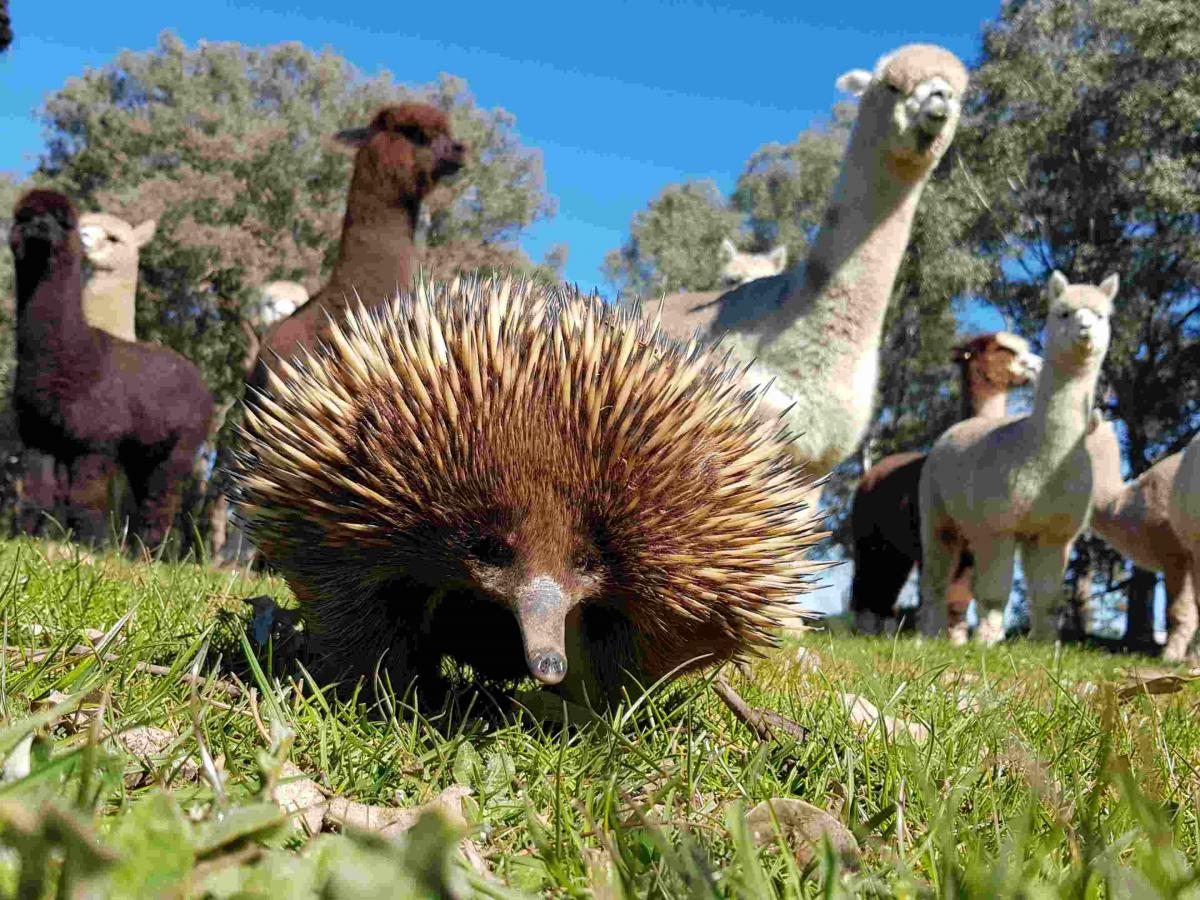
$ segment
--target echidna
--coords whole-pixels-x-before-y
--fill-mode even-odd
[[[330,346],[280,366],[266,394],[249,404],[235,480],[243,517],[255,541],[296,593],[310,634],[309,657],[325,678],[369,674],[382,659],[394,685],[440,686],[442,657],[449,656],[487,678],[517,680],[527,673],[573,699],[612,700],[630,676],[643,683],[722,661],[770,642],[779,617],[806,587],[804,552],[815,538],[804,497],[811,487],[791,460],[780,424],[755,415],[759,392],[744,389],[736,366],[705,345],[677,343],[634,312],[609,307],[601,299],[507,278],[417,284],[414,292],[368,312],[358,309],[333,328]]]

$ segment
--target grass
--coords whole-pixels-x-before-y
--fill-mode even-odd
[[[1118,699],[1126,662],[1100,654],[1017,643],[988,651],[925,643],[804,634],[754,665],[750,678],[728,669],[728,678],[750,703],[789,717],[808,731],[807,740],[761,743],[722,706],[704,678],[687,679],[577,727],[555,726],[553,703],[502,726],[425,719],[368,690],[342,703],[311,685],[275,681],[268,653],[250,665],[241,640],[250,595],[289,596],[282,582],[184,564],[135,564],[113,557],[50,556],[46,545],[23,540],[0,543],[0,598],[6,649],[0,671],[0,896],[296,896],[807,897],[811,896],[1200,897],[1200,727],[1195,689]],[[270,802],[269,785],[289,777],[281,767],[286,757],[330,794],[381,807],[418,806],[456,784],[470,788],[462,816],[494,879],[460,861],[456,827],[431,814],[397,841],[354,829],[310,839]],[[802,867],[783,842],[757,848],[743,822],[746,811],[768,798],[799,798],[830,812],[857,837],[862,858],[849,868],[825,845]],[[850,723],[840,692],[863,695],[888,715],[927,727],[926,741]],[[135,756],[118,735],[161,728],[170,745]],[[255,691],[228,693],[213,673],[232,666]],[[816,671],[796,662],[800,644],[821,661]],[[106,631],[106,639],[88,641],[85,628]],[[58,651],[30,656],[15,647]]]

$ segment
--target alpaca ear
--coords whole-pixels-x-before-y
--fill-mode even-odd
[[[1061,296],[1069,284],[1067,279],[1059,270],[1054,270],[1049,278],[1048,287],[1049,295],[1052,300]]]
[[[855,96],[860,96],[870,84],[873,77],[871,72],[859,68],[845,73],[836,80],[836,87],[840,90]]]
[[[142,223],[135,228],[132,233],[132,240],[135,247],[140,248],[149,242],[154,236],[156,232],[156,219],[151,219]]]
[[[367,141],[371,135],[371,129],[366,127],[341,130],[332,136],[333,140],[345,147],[358,148],[362,147]]]
[[[1119,288],[1119,278],[1118,274],[1114,273],[1106,277],[1098,287],[1110,301],[1114,300]]]
[[[720,248],[722,255],[731,259],[736,256],[737,252],[736,246],[732,242],[730,239],[726,238],[722,240]]]
[[[771,262],[777,269],[781,271],[785,269],[787,264],[788,252],[787,245],[784,244],[772,249],[768,255]]]

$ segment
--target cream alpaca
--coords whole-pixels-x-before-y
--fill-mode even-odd
[[[780,245],[765,253],[740,252],[732,242],[727,238],[722,241],[720,252],[722,261],[722,266],[719,276],[723,285],[730,287],[736,287],[758,279],[778,275],[786,269],[787,259],[787,245]]]
[[[928,45],[909,45],[881,59],[872,74],[858,69],[839,78],[838,87],[862,96],[840,175],[807,262],[774,277],[757,280],[727,293],[679,294],[666,297],[660,319],[666,331],[683,338],[698,328],[703,336],[729,334],[728,343],[742,358],[759,360],[748,373],[747,380],[777,379],[765,400],[775,411],[791,406],[788,421],[800,435],[792,449],[811,475],[824,475],[860,443],[872,417],[884,316],[924,184],[952,141],[968,76],[961,62],[948,50]]]
[[[135,303],[140,248],[152,239],[156,230],[156,220],[148,220],[135,227],[115,216],[104,213],[87,213],[80,216],[80,234],[86,258],[93,272],[84,287],[83,296],[84,315],[88,324],[128,341],[135,341]]]
[[[1163,656],[1170,661],[1182,660],[1197,630],[1198,614],[1192,579],[1193,560],[1191,549],[1178,538],[1170,524],[1170,501],[1182,455],[1177,453],[1161,460],[1137,478],[1127,483],[1121,478],[1119,442],[1111,423],[1104,422],[1087,438],[1086,445],[1092,461],[1094,487],[1090,529],[1119,553],[1141,568],[1163,573],[1167,597],[1167,640]]]
[[[1027,416],[996,420],[972,419],[953,426],[935,443],[924,465],[919,490],[923,562],[918,625],[923,634],[936,634],[946,628],[946,590],[964,545],[971,548],[975,561],[974,594],[982,618],[975,638],[991,645],[1003,637],[1003,612],[1011,592],[1015,551],[1020,547],[1029,597],[1032,638],[1052,639],[1055,607],[1062,594],[1062,581],[1071,544],[1086,524],[1092,501],[1092,467],[1084,439],[1089,430],[1094,390],[1110,338],[1109,318],[1118,286],[1117,275],[1108,276],[1100,286],[1072,285],[1056,270],[1048,281],[1049,309],[1045,332],[1045,365],[1038,382],[1033,411]]]
[[[1173,533],[1190,553],[1192,560],[1191,578],[1194,591],[1200,584],[1200,435],[1196,435],[1179,456],[1179,464],[1173,480],[1168,507],[1168,517]]]

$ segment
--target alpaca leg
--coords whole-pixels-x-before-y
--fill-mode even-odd
[[[973,577],[973,570],[969,554],[963,554],[957,562],[955,573],[947,589],[946,598],[948,635],[951,643],[959,646],[967,643],[968,637],[967,614],[972,598],[971,584]]]
[[[856,544],[854,556],[855,566],[851,592],[851,608],[855,628],[860,634],[877,635],[883,633],[885,619],[895,616],[895,605],[915,562],[908,555],[879,540],[863,539]]]
[[[109,485],[115,470],[115,460],[99,453],[75,458],[69,468],[69,482],[67,491],[68,523],[74,530],[77,540],[84,544],[99,545],[106,536],[108,521]]]
[[[46,528],[46,515],[59,515],[58,505],[62,496],[54,458],[34,450],[25,449],[22,454],[22,473],[18,504],[17,525],[19,532],[31,535],[40,535]]]
[[[946,521],[939,524],[933,516],[926,516],[923,509],[922,557],[920,572],[920,602],[916,612],[916,625],[919,633],[926,636],[935,636],[942,633],[947,627],[946,595],[962,548],[962,538]]]
[[[202,433],[188,438],[180,438],[168,455],[131,476],[130,480],[138,505],[139,533],[144,544],[149,548],[157,548],[165,539],[175,517],[186,478],[192,473],[196,460],[196,453],[204,435]]]
[[[1011,595],[1016,542],[1012,537],[1004,535],[991,535],[971,541],[975,563],[974,574],[974,594],[979,612],[980,622],[975,635],[976,640],[987,646],[995,645],[1004,638],[1004,611]]]
[[[1063,597],[1064,577],[1070,551],[1070,543],[1063,545],[1030,541],[1022,543],[1022,560],[1026,579],[1031,629],[1030,636],[1033,640],[1054,641],[1057,637],[1057,616]]]
[[[1199,617],[1190,571],[1190,562],[1174,561],[1163,570],[1167,597],[1167,622],[1168,638],[1163,652],[1164,660],[1177,663],[1185,658],[1189,646],[1197,631]]]

